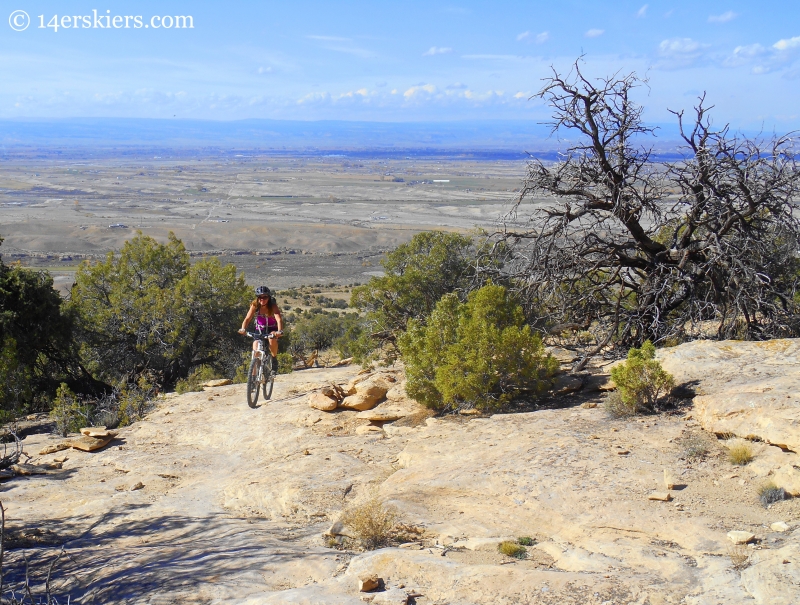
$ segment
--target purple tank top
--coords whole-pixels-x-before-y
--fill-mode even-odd
[[[265,315],[259,314],[256,317],[256,329],[261,332],[265,331],[269,328],[273,328],[277,329],[277,320],[273,317]]]

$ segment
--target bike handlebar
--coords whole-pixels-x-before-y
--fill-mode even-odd
[[[243,334],[254,339],[258,339],[260,340],[265,338],[274,339],[276,334],[275,332],[270,332],[272,333],[267,334],[256,332],[251,332],[247,331]]]

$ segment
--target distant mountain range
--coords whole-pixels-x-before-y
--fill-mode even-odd
[[[462,154],[484,159],[525,158],[528,154],[539,157],[555,157],[558,151],[568,146],[569,140],[552,137],[548,126],[532,121],[489,120],[448,122],[389,122],[250,120],[226,121],[112,118],[74,118],[70,119],[26,119],[0,120],[0,155],[12,155],[23,150],[78,149],[98,148],[108,152],[115,148],[119,151],[170,149],[180,153],[192,149],[225,152],[252,151],[296,154],[400,157],[404,155],[445,155]],[[659,155],[673,155],[677,148],[677,133],[673,125],[661,125],[658,137],[647,142],[656,148]]]

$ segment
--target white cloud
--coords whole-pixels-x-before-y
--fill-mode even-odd
[[[431,56],[443,54],[447,54],[451,53],[453,49],[449,47],[440,47],[433,46],[429,50],[425,52],[422,56]]]
[[[526,39],[530,37],[530,31],[525,31],[525,32],[518,34],[516,38],[518,42]]]
[[[462,55],[462,59],[475,60],[519,60],[523,58],[515,55],[506,55],[484,54],[472,54],[468,55]]]
[[[800,47],[800,36],[787,39],[782,39],[775,43],[773,46],[776,50],[783,51],[789,50]]]
[[[410,99],[416,96],[421,94],[426,93],[432,94],[436,92],[436,87],[430,84],[425,85],[413,86],[404,92],[403,95],[405,98]]]
[[[548,31],[545,31],[538,34],[537,35],[535,39],[537,44],[542,44],[548,40],[549,40],[550,36]]]
[[[468,88],[466,84],[463,84],[459,82],[458,82],[451,84],[446,87],[447,90],[461,90],[466,89]]]
[[[637,12],[637,18],[644,18],[646,15],[648,8],[649,4],[644,4]]]
[[[738,15],[732,11],[729,10],[719,15],[711,15],[707,18],[709,23],[725,23],[730,21],[737,17]]]
[[[306,38],[314,40],[330,42],[350,42],[353,41],[349,38],[340,37],[332,36],[308,35],[307,34]]]
[[[265,67],[264,68],[263,66],[258,68],[257,73],[260,74],[269,74],[274,72],[273,68],[271,66]]]
[[[518,99],[526,99],[531,97],[531,93],[529,92],[524,92],[520,91],[513,95],[513,98]]]
[[[736,47],[733,52],[735,56],[745,58],[749,58],[756,57],[764,55],[767,51],[767,49],[761,45],[757,43],[749,45],[741,46]]]
[[[690,38],[670,38],[662,41],[659,46],[659,54],[662,58],[662,62],[658,66],[663,68],[672,69],[691,66],[695,63],[703,56],[704,52],[708,45],[701,43]]]
[[[588,38],[593,38],[598,37],[604,34],[604,30],[600,29],[589,29],[591,30],[586,31],[584,35]]]

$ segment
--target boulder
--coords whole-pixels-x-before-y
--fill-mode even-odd
[[[308,402],[310,407],[323,411],[332,411],[336,409],[338,404],[337,400],[328,396],[321,392],[318,392],[309,394]]]
[[[782,521],[771,523],[770,528],[771,530],[777,532],[785,532],[789,530],[789,525]]]
[[[790,463],[778,469],[771,478],[773,483],[778,487],[784,489],[786,493],[794,497],[800,496],[800,469]]]
[[[409,399],[406,390],[406,381],[399,381],[392,386],[386,393],[386,399],[390,401],[403,401]]]
[[[84,435],[82,437],[69,440],[65,442],[71,448],[89,452],[97,450],[108,444],[114,437],[114,436],[110,434],[104,437],[97,438]]]
[[[224,386],[229,385],[234,383],[231,379],[214,379],[204,383],[203,386],[211,388]]]
[[[341,407],[361,411],[369,410],[373,408],[380,402],[391,387],[392,383],[388,381],[384,375],[372,375],[368,379],[354,385],[355,393],[347,396],[341,401]]]

